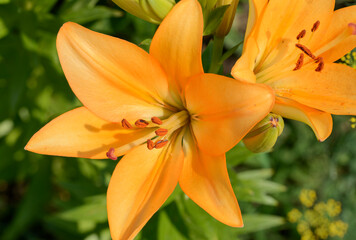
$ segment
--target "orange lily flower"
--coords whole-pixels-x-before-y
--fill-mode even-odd
[[[57,40],[57,47],[61,64],[70,86],[84,106],[68,112],[54,119],[34,135],[26,146],[27,150],[42,154],[98,159],[109,158],[115,160],[121,155],[125,155],[117,165],[110,182],[107,195],[107,206],[110,229],[113,239],[132,239],[174,190],[178,182],[185,193],[195,202],[215,218],[228,225],[238,227],[243,225],[239,207],[228,177],[224,153],[235,145],[258,122],[271,110],[274,102],[272,90],[267,86],[240,82],[226,77],[213,74],[204,74],[201,59],[203,20],[201,8],[197,0],[184,0],[179,2],[167,16],[158,29],[152,41],[149,53],[126,41],[91,31],[73,23],[66,23],[60,30]]]
[[[356,5],[334,11],[335,0],[250,0],[250,11],[243,54],[232,69],[232,75],[237,79],[252,82],[262,83],[270,86],[275,90],[276,103],[272,111],[284,117],[304,122],[311,127],[320,141],[325,140],[332,132],[332,119],[331,114],[342,115],[356,115],[356,70],[344,65],[332,63],[356,47]]]

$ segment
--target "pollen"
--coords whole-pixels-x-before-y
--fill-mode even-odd
[[[304,59],[304,55],[305,54],[301,53],[297,61],[295,68],[292,70],[295,71],[301,69],[303,65]]]
[[[318,29],[320,25],[320,21],[319,20],[315,22],[311,30],[313,32],[314,32]]]
[[[131,129],[132,127],[130,123],[125,119],[122,119],[121,124],[122,122],[122,127],[126,129]]]
[[[166,129],[160,128],[155,131],[155,132],[157,136],[165,136],[168,132],[168,130]]]
[[[152,122],[158,125],[161,125],[163,123],[162,120],[157,117],[152,117],[151,120]]]
[[[306,34],[306,30],[305,29],[303,30],[297,35],[296,39],[299,40],[303,38]]]
[[[108,152],[106,154],[107,157],[112,160],[117,160],[117,156],[114,154],[115,150],[114,148],[110,148]]]
[[[149,123],[146,121],[142,119],[138,119],[135,123],[135,125],[139,128],[143,128],[147,127]]]
[[[296,44],[297,49],[298,48],[311,58],[314,59],[316,59],[316,56],[305,46],[301,44]]]
[[[155,144],[155,148],[158,149],[164,147],[168,142],[168,140],[158,140]]]
[[[147,148],[150,150],[152,150],[155,146],[154,142],[150,139],[148,139],[147,142]]]

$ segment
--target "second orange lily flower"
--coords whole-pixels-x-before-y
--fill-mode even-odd
[[[225,153],[244,137],[253,126],[267,115],[272,108],[274,100],[272,91],[268,86],[239,82],[229,78],[203,72],[201,57],[203,26],[203,18],[200,4],[195,0],[182,0],[174,7],[161,24],[152,40],[149,54],[129,42],[94,32],[73,23],[66,23],[58,33],[57,47],[62,68],[73,91],[84,106],[65,113],[49,123],[33,136],[26,147],[27,150],[42,154],[101,159],[107,157],[114,160],[119,156],[126,154],[117,165],[110,182],[107,198],[109,223],[112,239],[132,239],[159,208],[173,191],[178,182],[185,193],[195,202],[218,220],[230,226],[239,227],[243,226],[240,210],[230,183],[226,167]]]
[[[330,134],[332,130],[332,119],[331,114],[344,115],[356,115],[356,70],[344,65],[332,63],[356,47],[356,6],[351,6],[334,11],[335,0],[250,0],[250,11],[243,53],[242,57],[238,60],[232,70],[232,75],[237,79],[249,82],[263,83],[272,87],[275,91],[276,103],[272,111],[284,117],[304,122],[311,126],[320,141],[324,141]]]

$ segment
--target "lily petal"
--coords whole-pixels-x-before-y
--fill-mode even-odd
[[[143,50],[133,44],[123,40],[102,34],[94,32],[74,23],[66,23],[60,30],[57,39],[57,46],[59,57],[63,70],[70,85],[73,91],[82,103],[89,109],[100,117],[112,122],[117,122],[124,118],[134,121],[140,118],[145,118],[149,119],[153,116],[161,117],[165,115],[164,100],[168,94],[168,87],[166,77],[158,63]]]
[[[356,115],[356,70],[345,65],[332,63],[333,64],[325,64],[325,67],[320,73],[313,70],[303,69],[296,71],[279,79],[269,84],[275,91],[276,95],[294,100],[304,105],[324,111],[332,114],[343,115]]]
[[[245,47],[244,52],[242,55],[237,61],[233,67],[231,71],[231,75],[236,79],[247,82],[254,83],[256,82],[256,76],[254,72],[255,62],[256,56],[257,56],[259,52],[258,47],[256,41],[253,37],[249,37],[246,41],[244,45],[246,48]]]
[[[25,147],[26,150],[37,153],[42,154],[59,156],[76,157],[98,159],[102,159],[107,158],[106,153],[110,148],[115,148],[115,155],[119,156],[124,154],[133,147],[144,142],[149,138],[154,136],[154,130],[148,128],[131,130],[123,129],[120,124],[108,122],[97,117],[84,107],[80,107],[63,114],[53,120],[46,125],[33,136]]]
[[[338,38],[345,31],[349,31],[348,26],[349,23],[356,23],[356,6],[345,7],[334,12],[331,22],[328,27],[329,31],[323,36],[320,49],[326,46],[325,45],[329,44],[334,40]],[[333,62],[339,59],[347,53],[356,47],[356,35],[352,35],[339,42],[333,47],[332,47],[321,55],[324,59],[324,61],[329,62]]]
[[[191,133],[187,131],[183,139],[183,145],[185,156],[183,168],[181,175],[179,179],[179,183],[183,191],[196,203],[212,216],[223,223],[235,227],[242,227],[243,225],[240,209],[230,182],[226,166],[226,160],[224,155],[214,157],[202,153],[196,146],[195,142]]]
[[[181,172],[183,160],[183,153],[181,145],[182,136],[171,139],[170,144],[161,149],[148,150],[147,147],[143,145],[133,149],[120,160],[111,178],[107,194],[107,204],[108,216],[111,234],[114,240],[129,239],[133,239],[149,219],[160,207],[174,190],[178,182],[178,179]]]
[[[249,36],[253,29],[253,28],[257,27],[258,20],[261,16],[261,14],[264,9],[267,5],[269,1],[267,0],[249,0],[249,6],[250,6],[249,10],[248,21],[245,36],[247,37],[244,39],[248,39]],[[245,43],[244,46],[246,45]]]
[[[274,101],[274,95],[272,90],[268,86],[257,84],[253,84],[237,81],[233,79],[213,74],[202,74],[191,79],[186,89],[186,98],[187,108],[192,116],[192,129],[197,140],[200,149],[212,155],[220,155],[232,148],[235,145],[248,133],[250,129],[267,115],[272,108]]]
[[[182,0],[176,5],[166,17],[154,35],[150,48],[150,54],[159,61],[169,78],[170,84],[175,85],[175,90],[181,91],[184,87],[189,77],[203,72],[201,57],[203,26],[203,17],[200,5],[197,0]]]
[[[255,70],[260,71],[269,67],[283,61],[283,59],[292,57],[297,54],[290,54],[299,52],[295,49],[296,37],[302,30],[306,29],[306,35],[302,42],[308,41],[311,48],[316,43],[320,42],[320,38],[325,30],[327,29],[334,7],[334,0],[291,1],[277,0],[275,1],[269,1],[256,23],[257,25],[250,34],[251,37],[254,37],[257,43],[259,51],[255,58],[256,67]],[[320,29],[316,32],[312,33],[311,28],[316,21],[322,22]],[[311,39],[310,41],[304,39]]]
[[[332,131],[333,125],[331,114],[308,107],[297,102],[292,100],[280,98],[276,98],[276,102],[272,111],[272,112],[280,115],[287,118],[303,122],[309,125],[313,130],[315,134],[319,141],[323,141],[329,137]]]

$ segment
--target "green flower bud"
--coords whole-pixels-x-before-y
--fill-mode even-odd
[[[216,31],[215,35],[219,37],[223,37],[227,35],[229,32],[233,23],[233,21],[235,17],[236,10],[239,2],[239,0],[218,0],[216,6],[217,4],[217,7],[225,5],[230,5],[226,11],[219,26]]]
[[[284,127],[284,123],[283,118],[279,115],[274,114],[270,113],[249,132],[245,137],[243,141],[246,147],[251,151],[257,153],[270,151],[276,143],[278,137],[283,131]]]
[[[175,0],[113,0],[119,7],[132,14],[140,18],[153,23],[158,24],[159,24],[172,8],[175,4]]]

